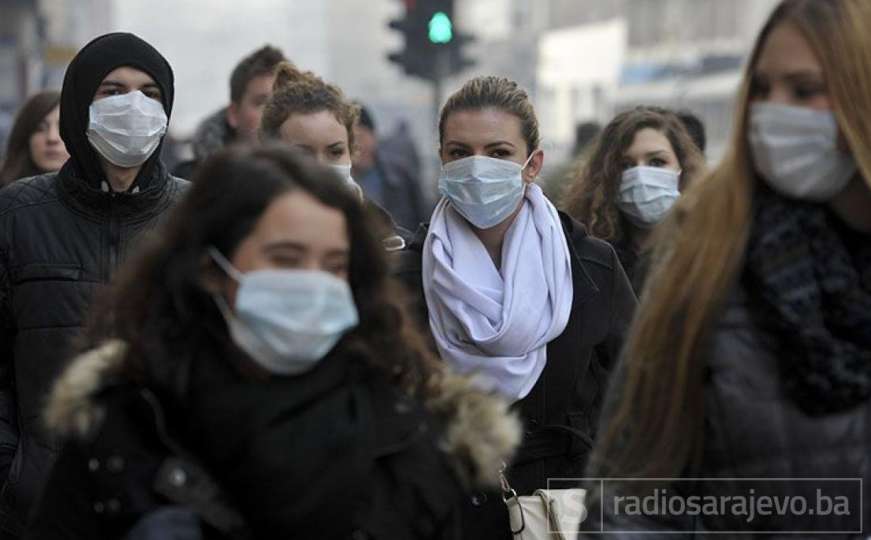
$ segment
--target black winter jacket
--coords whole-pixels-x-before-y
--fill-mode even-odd
[[[77,359],[56,386],[47,409],[47,424],[68,442],[54,468],[25,537],[37,539],[122,539],[136,524],[172,507],[194,513],[202,538],[252,538],[454,539],[463,537],[459,527],[464,481],[478,475],[493,464],[475,461],[478,455],[497,462],[510,452],[519,436],[517,423],[506,415],[505,403],[472,390],[464,379],[450,376],[443,381],[440,394],[426,404],[403,394],[356,354],[333,351],[312,370],[299,376],[248,380],[230,365],[235,350],[198,345],[189,386],[182,398],[132,381],[125,375],[124,345],[113,341]],[[171,527],[158,537],[176,538]]]
[[[548,344],[546,367],[530,393],[512,406],[518,411],[525,426],[522,444],[507,472],[509,482],[519,495],[527,495],[539,488],[547,488],[547,478],[581,478],[597,429],[597,422],[610,372],[615,365],[636,305],[636,298],[614,250],[609,244],[588,235],[583,225],[560,213],[571,256],[574,296],[570,319],[563,334]],[[506,508],[498,492],[480,492],[471,497],[466,508],[465,531],[471,538],[511,538]],[[425,331],[429,332],[427,308],[421,281],[421,258],[427,227],[421,227],[414,242],[401,254],[397,275],[410,289],[415,310]]]
[[[56,454],[56,447],[41,427],[40,416],[47,392],[54,378],[65,366],[70,344],[85,322],[89,304],[99,288],[110,280],[114,270],[132,249],[141,233],[153,230],[166,212],[182,195],[187,182],[170,176],[157,162],[150,177],[138,181],[142,188],[135,193],[106,192],[76,176],[69,162],[61,171],[18,181],[0,191],[0,369],[0,481],[5,481],[0,498],[0,529],[17,534]]]

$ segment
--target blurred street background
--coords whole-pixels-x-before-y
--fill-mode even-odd
[[[429,168],[435,164],[436,129],[433,118],[433,85],[409,76],[388,56],[403,49],[402,33],[388,25],[416,3],[412,0],[130,0],[0,0],[0,143],[6,138],[15,110],[27,96],[40,89],[60,87],[66,65],[78,49],[96,35],[115,30],[132,31],[156,46],[170,60],[176,74],[176,102],[169,130],[182,156],[189,151],[184,145],[201,119],[228,102],[228,75],[240,58],[266,42],[282,48],[294,63],[340,85],[348,95],[366,103],[377,118],[382,137],[403,128],[410,134]],[[641,103],[691,110],[705,122],[708,135],[708,158],[713,163],[721,156],[730,128],[732,109],[740,72],[753,37],[776,1],[767,0],[456,0],[452,9],[455,29],[474,38],[464,45],[464,54],[472,64],[442,81],[441,95],[447,95],[472,75],[493,74],[511,77],[529,89],[540,117],[547,163],[554,166],[567,157],[574,144],[576,125],[586,122],[606,123],[616,112]]]

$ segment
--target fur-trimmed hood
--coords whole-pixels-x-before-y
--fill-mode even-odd
[[[509,403],[503,399],[476,389],[467,377],[445,373],[440,379],[434,395],[426,403],[428,409],[444,422],[444,430],[441,442],[443,450],[455,458],[465,481],[476,488],[499,486],[499,470],[503,462],[509,461],[521,439],[521,424],[515,413],[509,411]],[[63,438],[84,438],[95,431],[104,418],[105,412],[94,398],[110,379],[116,378],[123,371],[127,347],[125,343],[114,339],[76,358],[56,382],[50,395],[44,415],[46,426],[54,435]]]

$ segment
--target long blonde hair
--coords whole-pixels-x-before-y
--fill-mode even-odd
[[[748,104],[751,96],[751,83],[760,52],[773,28],[783,23],[793,24],[807,40],[824,67],[828,91],[837,121],[865,180],[871,182],[871,66],[871,3],[867,0],[784,0],[773,12],[756,40],[740,89],[731,144],[726,157],[707,179],[692,186],[657,232],[655,264],[627,342],[623,367],[615,383],[603,423],[604,429],[591,460],[590,473],[596,476],[620,476],[642,478],[679,476],[696,463],[702,451],[704,346],[727,294],[740,275],[752,220],[751,208],[757,179],[753,169],[746,138]]]

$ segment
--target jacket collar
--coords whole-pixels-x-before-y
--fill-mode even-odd
[[[162,204],[168,191],[170,177],[164,165],[158,159],[147,178],[139,178],[130,192],[112,192],[104,181],[98,186],[81,177],[71,161],[67,162],[58,174],[58,182],[61,199],[76,211],[88,216],[106,218],[112,215],[124,219],[148,217],[162,210]]]
[[[445,372],[434,382],[435,389],[424,405],[428,411],[443,428],[439,443],[442,450],[453,457],[460,478],[468,485],[478,487],[497,487],[500,464],[509,461],[521,438],[521,425],[515,413],[509,413],[509,404],[499,397],[481,392],[473,387],[469,379]],[[97,397],[103,389],[124,379],[127,346],[124,342],[113,340],[76,358],[57,381],[50,395],[44,415],[45,424],[52,433],[63,438],[87,438],[97,431],[106,413]],[[413,443],[416,438],[406,423],[416,415],[402,415],[397,432],[388,439],[381,437],[378,445],[384,454],[396,452]],[[408,406],[399,400],[396,407]]]

